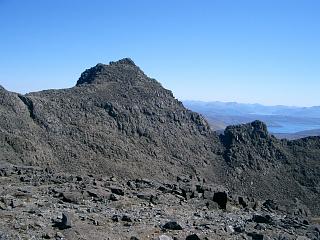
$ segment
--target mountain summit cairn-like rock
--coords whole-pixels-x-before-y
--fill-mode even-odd
[[[99,63],[96,66],[86,70],[84,73],[82,73],[76,85],[78,86],[82,84],[100,84],[108,82],[121,82],[129,84],[133,84],[137,81],[145,80],[147,77],[139,67],[135,65],[135,63],[129,58],[125,58],[118,61],[110,62],[109,65]]]
[[[136,66],[136,65],[132,59],[130,58],[124,58],[122,59],[121,59],[117,61],[113,62],[112,60],[110,63],[110,65],[120,65],[118,64],[129,65],[137,67]]]

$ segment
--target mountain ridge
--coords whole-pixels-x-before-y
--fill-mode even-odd
[[[213,132],[208,123],[201,115],[185,108],[181,102],[174,98],[172,92],[164,88],[155,80],[146,76],[132,61],[125,59],[107,65],[99,64],[81,74],[76,86],[69,89],[41,91],[24,95],[0,90],[0,146],[1,152],[0,161],[16,164],[38,166],[70,173],[111,175],[123,178],[147,178],[172,181],[181,175],[194,176],[207,182],[226,186],[233,192],[263,199],[271,198],[289,207],[297,197],[316,215],[319,211],[319,178],[320,172],[318,158],[320,154],[319,146],[320,138],[308,138],[298,141],[278,140],[269,134],[264,123],[259,121],[227,128],[224,137]]]
[[[287,105],[283,104],[269,105],[258,103],[247,103],[232,101],[210,101],[192,100],[186,99],[181,101],[187,103],[193,104],[191,103],[205,105],[216,104],[224,106],[227,105],[231,105],[249,106],[247,107],[253,106],[269,108],[273,108],[280,107],[288,109],[319,109],[320,107],[320,105],[309,106],[305,106]]]
[[[71,170],[70,166],[79,157],[76,150],[80,147],[76,140],[73,144],[68,141],[69,135],[76,134],[77,140],[86,139],[90,145],[86,146],[99,160],[100,167],[91,166],[94,172],[105,168],[101,157],[107,154],[105,149],[104,138],[108,138],[112,142],[117,139],[131,146],[126,152],[116,141],[111,156],[127,159],[127,151],[139,151],[134,145],[139,145],[143,148],[147,148],[145,156],[156,154],[155,150],[146,144],[156,145],[158,136],[162,136],[167,139],[176,139],[168,128],[161,134],[161,126],[165,123],[175,129],[182,123],[193,125],[193,133],[199,137],[199,141],[203,143],[203,135],[211,134],[207,123],[198,115],[188,110],[184,109],[181,103],[175,99],[170,91],[162,88],[160,84],[142,74],[136,66],[126,60],[120,61],[103,66],[104,70],[100,72],[96,67],[92,68],[99,71],[92,75],[88,76],[92,84],[77,84],[74,88],[59,90],[50,90],[32,93],[24,95],[6,92],[6,95],[10,96],[12,102],[16,102],[24,111],[24,119],[39,134],[41,139],[45,139],[43,149],[50,149],[46,142],[55,145],[59,148],[49,152],[50,159],[61,159],[55,152],[62,152],[63,161],[54,165],[64,165]],[[188,151],[182,151],[178,148],[167,147],[166,151],[172,152],[174,161],[179,161]],[[26,161],[30,161],[34,164],[42,161],[52,163],[45,157],[40,157],[44,160],[39,161],[35,158]],[[129,72],[131,74],[127,82],[132,84],[122,84],[119,80],[124,81]],[[65,137],[67,141],[61,147],[58,143]],[[191,142],[185,146],[198,145],[186,139],[180,141]],[[135,143],[127,143],[130,137]],[[200,146],[191,151],[199,151]],[[28,154],[17,158],[27,158]],[[182,125],[182,130],[190,133],[189,129],[184,130]],[[107,148],[113,148],[111,142]],[[175,146],[172,141],[167,144]],[[72,161],[66,165],[64,161]],[[84,79],[83,73],[79,79]],[[88,153],[84,153],[90,160]],[[111,161],[111,165],[118,165]],[[111,136],[105,135],[107,131]],[[71,157],[67,157],[70,151]],[[114,168],[121,168],[120,165]],[[156,137],[155,132],[159,132]],[[89,132],[91,136],[86,136]],[[84,166],[88,163],[84,161]],[[23,131],[28,132],[27,128]],[[95,135],[104,135],[97,137]],[[155,127],[152,125],[156,122]]]

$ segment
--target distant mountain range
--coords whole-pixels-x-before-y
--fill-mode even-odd
[[[302,131],[294,133],[280,133],[274,135],[279,138],[285,138],[291,140],[302,138],[310,136],[320,136],[320,129],[313,129],[315,130],[310,130]]]
[[[226,126],[250,122],[257,120],[266,121],[269,131],[278,137],[283,138],[294,139],[309,136],[316,136],[320,135],[320,106],[308,107],[296,107],[279,105],[275,106],[266,106],[259,104],[248,104],[233,102],[222,102],[216,101],[212,102],[192,101],[187,100],[183,102],[186,107],[194,111],[201,113],[209,121],[211,128],[218,131],[223,130]]]

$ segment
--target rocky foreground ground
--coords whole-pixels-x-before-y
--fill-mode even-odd
[[[1,221],[0,230],[0,239],[108,239],[112,240],[121,239],[141,240],[146,239],[157,239],[161,240],[180,239],[194,240],[199,239],[277,239],[281,240],[292,239],[320,239],[320,227],[317,223],[317,219],[310,218],[308,210],[297,203],[296,210],[288,212],[272,200],[260,201],[242,196],[233,195],[222,187],[206,183],[205,179],[201,179],[194,176],[179,176],[175,182],[161,182],[142,179],[120,180],[112,176],[106,177],[87,175],[71,175],[34,167],[22,167],[3,163],[0,167],[0,217]]]

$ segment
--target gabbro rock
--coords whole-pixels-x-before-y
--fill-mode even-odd
[[[173,238],[169,236],[165,235],[161,235],[155,240],[173,240]]]
[[[62,172],[50,171],[44,171],[39,168],[18,166],[3,167],[9,174],[5,177],[0,177],[0,186],[1,202],[5,202],[7,208],[0,210],[1,221],[0,234],[0,239],[80,239],[89,239],[96,240],[105,239],[106,235],[110,239],[159,239],[163,240],[182,239],[319,239],[319,227],[314,220],[285,213],[274,208],[270,214],[269,209],[263,207],[258,210],[251,208],[250,204],[244,208],[239,208],[239,203],[233,200],[238,196],[229,194],[228,210],[218,209],[211,210],[204,206],[207,200],[200,195],[191,199],[177,198],[175,191],[167,192],[158,191],[158,186],[175,186],[178,182],[155,182],[145,181],[141,188],[144,192],[157,192],[160,201],[154,206],[146,204],[146,200],[136,197],[139,193],[136,188],[132,188],[125,183],[132,182],[143,182],[139,180],[130,179],[120,180],[90,176],[84,177],[85,181],[74,181],[76,175],[66,174]],[[100,201],[93,197],[86,198],[80,205],[70,202],[62,201],[59,192],[70,192],[76,189],[83,193],[87,190],[110,185],[121,186],[125,194],[116,202],[107,199]],[[35,176],[30,182],[20,181],[19,179],[27,175]],[[20,206],[12,207],[12,202],[17,201],[25,203]],[[209,189],[209,186],[203,186],[203,189]],[[175,219],[175,221],[168,221],[168,219]]]
[[[199,236],[197,234],[193,234],[188,236],[187,235],[186,240],[200,240]]]
[[[209,126],[201,116],[184,108],[181,102],[175,99],[170,91],[164,88],[156,81],[148,77],[130,59],[124,59],[107,65],[100,64],[84,72],[74,88],[59,90],[51,90],[21,95],[6,91],[0,92],[0,126],[1,132],[0,145],[1,151],[0,160],[21,164],[44,166],[70,172],[104,174],[111,176],[159,179],[174,178],[181,173],[194,174],[194,170],[204,168],[204,162],[210,163],[216,156],[214,148],[219,148],[219,138],[211,132]]]
[[[281,205],[286,205],[292,213],[308,215],[308,207],[312,214],[320,214],[319,185],[320,168],[319,164],[320,148],[320,137],[312,137],[293,141],[279,140],[269,134],[265,124],[259,121],[242,125],[228,127],[223,135],[219,136],[211,130],[205,119],[200,115],[185,108],[181,102],[174,98],[172,92],[162,87],[160,83],[149,77],[130,59],[123,59],[109,64],[98,64],[82,73],[75,87],[67,89],[36,92],[23,95],[0,89],[0,162],[8,162],[19,165],[36,166],[76,174],[80,176],[91,174],[130,179],[175,180],[177,176],[190,176],[194,179],[206,179],[207,183],[222,185],[240,195],[263,199],[277,200]],[[200,195],[211,201],[215,199],[220,208],[225,208],[223,198],[205,189],[201,190],[201,182],[197,186],[182,177],[176,187],[160,186],[163,191],[174,192],[185,200],[196,198]],[[34,182],[32,175],[21,176],[21,181]],[[122,196],[121,192],[109,196],[118,201]],[[130,184],[138,188],[148,184],[141,182]],[[298,207],[295,203],[296,197],[306,208]],[[70,180],[55,178],[56,183],[62,183]]]
[[[56,221],[53,226],[53,227],[57,228],[61,230],[67,229],[72,227],[72,225],[71,214],[66,212],[62,213],[62,216],[61,221]]]
[[[254,215],[252,220],[257,223],[263,223],[268,224],[272,223],[272,219],[270,215],[264,215],[266,216],[258,215]]]
[[[183,230],[182,226],[178,223],[174,221],[170,221],[172,222],[168,222],[165,224],[163,226],[164,229],[173,230]]]

